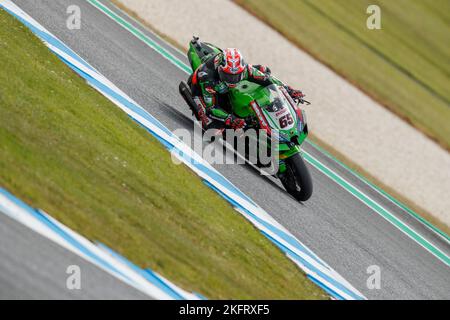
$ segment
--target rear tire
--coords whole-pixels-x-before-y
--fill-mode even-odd
[[[308,200],[311,196],[313,191],[313,186],[311,176],[307,167],[301,155],[296,153],[295,155],[287,159],[286,162],[287,170],[285,178],[281,180],[288,193],[292,195],[296,200],[300,201],[304,201]]]

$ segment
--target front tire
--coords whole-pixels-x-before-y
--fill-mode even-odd
[[[301,155],[298,153],[291,157],[286,160],[286,164],[287,168],[285,174],[284,172],[285,177],[281,179],[283,185],[286,189],[296,200],[300,201],[304,201],[308,200],[311,196],[313,191],[312,179],[309,171]]]

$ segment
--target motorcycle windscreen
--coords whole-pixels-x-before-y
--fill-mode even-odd
[[[289,102],[284,96],[278,89],[276,85],[272,85],[267,87],[269,94],[269,103],[263,107],[264,112],[270,123],[273,128],[282,131],[289,131],[289,134],[295,134],[291,131],[296,129],[296,117],[294,112],[291,107]]]

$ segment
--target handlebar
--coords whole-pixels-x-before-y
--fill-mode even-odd
[[[302,98],[298,98],[294,100],[297,104],[298,106],[300,103],[303,104],[309,105],[312,104],[308,101]]]

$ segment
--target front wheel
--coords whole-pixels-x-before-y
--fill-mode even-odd
[[[291,157],[286,160],[286,171],[280,177],[281,182],[288,192],[290,194],[298,201],[304,201],[308,200],[311,196],[313,191],[312,179],[308,169],[301,155],[298,153]]]

